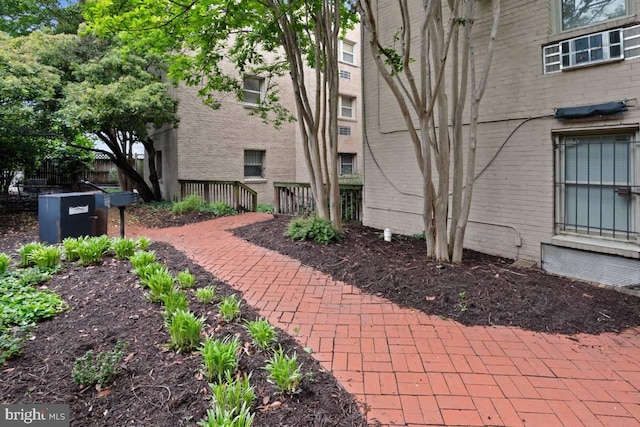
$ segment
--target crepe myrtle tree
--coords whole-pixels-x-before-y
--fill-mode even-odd
[[[243,100],[243,80],[246,75],[265,78],[266,89],[257,109],[250,112],[277,126],[295,119],[281,104],[274,77],[289,73],[293,87],[298,124],[302,138],[302,148],[318,215],[332,220],[334,227],[341,228],[341,218],[337,163],[338,117],[338,43],[341,33],[355,18],[347,3],[328,0],[195,0],[188,2],[168,2],[161,0],[98,0],[87,5],[86,16],[89,30],[102,36],[117,37],[132,51],[143,51],[163,55],[171,79],[200,87],[199,94],[205,103],[214,108],[220,108],[220,98],[230,91]],[[233,70],[227,73],[223,64],[234,64]],[[306,85],[310,79],[314,85]]]
[[[500,0],[434,0],[421,2],[406,0],[399,0],[393,3],[401,22],[396,31],[382,32],[378,24],[377,6],[381,3],[371,0],[357,0],[357,6],[369,45],[369,49],[380,75],[393,94],[401,113],[414,150],[416,160],[423,179],[423,217],[428,258],[461,263],[465,233],[469,216],[475,176],[475,160],[479,107],[486,88],[500,16]],[[481,18],[492,20],[488,40],[482,40],[486,48],[481,69],[477,70],[476,49],[479,41],[473,31],[478,6],[491,3],[491,12]],[[463,113],[469,113],[468,135],[466,141],[463,135]]]

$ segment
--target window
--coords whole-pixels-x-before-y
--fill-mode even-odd
[[[556,150],[556,231],[600,236],[630,241],[636,234],[632,200],[639,187],[633,185],[633,155],[635,142],[631,134],[612,135],[564,136],[559,138]]]
[[[356,156],[355,154],[345,153],[339,153],[339,172],[340,176],[349,176],[354,174],[356,170],[355,158]]]
[[[163,171],[162,166],[162,152],[163,151],[157,150],[155,154],[155,159],[156,173],[159,180],[163,179],[162,178]]]
[[[264,79],[256,77],[245,77],[243,85],[244,97],[243,99],[246,104],[250,104],[257,105],[261,103],[263,95],[263,89]]]
[[[351,42],[347,41],[341,40],[339,45],[340,49],[339,54],[339,60],[343,62],[351,64],[355,64],[355,44]]]
[[[617,18],[622,17],[628,14],[628,9],[627,0],[560,0],[560,9],[561,27],[563,31],[569,30],[598,23],[604,21]]]
[[[339,118],[354,119],[355,117],[355,99],[356,98],[342,95],[339,98]]]
[[[264,178],[264,169],[265,151],[261,150],[245,150],[244,155],[244,177],[252,179],[260,178]]]
[[[350,71],[340,69],[339,72],[339,77],[346,80],[351,80],[351,72],[348,72]]]
[[[342,136],[350,136],[351,134],[351,127],[349,126],[338,126],[338,134]]]

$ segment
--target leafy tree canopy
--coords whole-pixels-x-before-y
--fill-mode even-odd
[[[14,36],[26,35],[37,30],[47,30],[56,33],[71,33],[75,34],[82,19],[82,4],[84,0],[79,2],[54,0],[0,0],[0,32],[4,32]]]

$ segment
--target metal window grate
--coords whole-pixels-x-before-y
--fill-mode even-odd
[[[344,70],[340,69],[342,70],[339,70],[339,77],[346,80],[351,80],[351,72]]]
[[[557,232],[590,235],[629,241],[637,239],[636,221],[633,215],[633,198],[639,187],[633,185],[633,148],[636,143],[629,134],[614,135],[568,136],[560,138],[556,150],[556,228]]]
[[[265,151],[259,150],[245,150],[244,155],[244,174],[245,178],[264,178],[264,165]]]
[[[350,136],[351,134],[351,127],[347,126],[339,126],[338,129],[338,134],[342,136]]]

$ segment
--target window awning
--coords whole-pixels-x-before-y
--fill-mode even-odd
[[[555,112],[555,119],[575,119],[592,117],[597,116],[608,116],[618,114],[628,110],[627,106],[624,101],[615,101],[606,103],[572,107],[567,107],[557,108]]]

